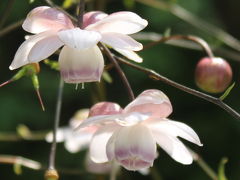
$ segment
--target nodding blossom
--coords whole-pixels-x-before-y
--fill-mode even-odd
[[[202,146],[198,136],[190,126],[183,123],[171,120],[167,118],[172,113],[172,106],[167,96],[162,92],[158,90],[152,89],[143,92],[122,110],[118,104],[106,102],[99,103],[93,106],[90,110],[90,117],[86,119],[80,124],[79,129],[94,126],[98,126],[97,130],[92,137],[90,145],[90,158],[97,163],[102,163],[110,161],[115,161],[128,170],[137,170],[151,167],[157,155],[157,144],[171,156],[176,161],[183,164],[191,164],[193,160],[192,154],[177,137],[180,137],[198,145]]]
[[[56,9],[45,6],[41,6],[32,10],[27,16],[22,26],[25,31],[35,34],[22,43],[18,49],[12,62],[9,68],[13,70],[30,63],[35,63],[47,58],[51,55],[58,49],[63,46],[59,56],[59,62],[61,75],[66,83],[78,83],[85,82],[100,81],[104,66],[104,62],[102,54],[97,45],[99,41],[106,44],[127,57],[140,63],[143,60],[133,51],[138,51],[142,49],[142,44],[131,38],[128,34],[132,34],[140,31],[147,26],[147,21],[143,19],[135,13],[126,11],[113,13],[109,15],[102,12],[90,12],[85,14],[83,18],[83,29],[74,25],[68,16]]]

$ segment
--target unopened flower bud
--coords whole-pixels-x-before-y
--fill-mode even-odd
[[[195,72],[195,81],[198,87],[207,92],[212,93],[218,93],[222,92],[228,87],[231,82],[232,78],[232,70],[228,62],[221,58],[217,57],[212,58],[208,57],[205,57],[200,60],[197,65]]]
[[[45,180],[58,180],[59,178],[58,172],[57,171],[53,169],[50,169],[46,171],[44,177],[45,175]]]

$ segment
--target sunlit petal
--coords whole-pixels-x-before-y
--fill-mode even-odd
[[[83,49],[90,48],[96,45],[101,38],[101,36],[98,32],[92,31],[81,30],[80,28],[75,28],[73,29],[63,30],[57,33],[62,42],[64,42],[64,44],[72,48],[75,48],[79,50]]]
[[[128,59],[138,63],[142,63],[143,61],[143,60],[138,54],[131,50],[127,50],[118,48],[114,48],[114,50],[115,50],[119,53],[128,58]]]
[[[151,113],[151,116],[160,118],[169,116],[170,115],[172,111],[172,107],[170,101],[166,95],[161,91],[156,89],[151,89],[143,92],[133,101],[124,109],[124,112],[134,112],[147,113]]]
[[[113,48],[117,48],[127,50],[138,51],[142,49],[143,48],[142,44],[138,42],[132,38],[130,36],[118,33],[102,33],[102,37],[101,42],[102,42],[112,47]]]
[[[106,17],[107,16],[109,15],[105,13],[100,11],[91,11],[89,12],[84,14],[83,19],[83,28],[87,27],[88,25],[93,24],[102,19]]]
[[[117,103],[107,102],[100,102],[91,107],[89,114],[89,117],[100,115],[107,115],[120,114],[122,112],[122,108]]]
[[[100,81],[104,66],[104,62],[103,57],[101,52],[97,46],[92,46],[94,47],[86,49],[82,50],[74,49],[67,46],[64,46],[59,56],[59,63],[61,75],[65,82],[70,83],[76,83],[89,82]]]
[[[49,6],[41,6],[32,10],[27,16],[22,26],[24,30],[34,34],[36,33],[40,33],[46,31],[52,30],[57,31],[61,29],[73,28],[74,27],[70,19],[63,13],[56,9],[48,7]]]
[[[94,30],[98,31],[102,33],[107,32],[113,32],[125,34],[132,34],[140,31],[147,26],[148,22],[136,14],[135,13],[126,11],[121,11],[123,12],[118,12],[111,14],[108,16],[97,22],[86,27],[87,30]]]

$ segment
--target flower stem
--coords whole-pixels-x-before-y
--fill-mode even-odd
[[[112,63],[113,63],[120,77],[121,78],[124,85],[127,90],[129,97],[130,101],[131,101],[135,99],[134,94],[132,90],[131,86],[125,74],[122,70],[115,57],[105,45],[101,43],[99,43],[99,45],[103,50],[104,52]]]
[[[202,39],[198,37],[194,36],[186,35],[175,35],[171,36],[163,37],[157,41],[153,42],[150,43],[144,46],[144,50],[156,45],[160,43],[168,41],[173,39],[175,40],[179,40],[180,38],[180,40],[184,39],[185,40],[189,40],[194,42],[200,45],[205,51],[210,58],[213,58],[214,56],[212,51],[208,44]]]
[[[218,180],[218,179],[217,175],[214,171],[202,158],[198,156],[197,160],[196,161],[196,162],[208,176],[213,180]]]
[[[48,169],[50,170],[54,170],[55,168],[55,164],[56,150],[57,144],[56,140],[56,136],[57,130],[59,125],[60,117],[62,102],[63,91],[64,85],[64,81],[61,79],[60,79],[58,91],[56,107],[55,118],[54,122],[53,137],[53,141],[51,147],[49,158],[49,164]]]
[[[0,33],[0,37],[1,37],[14,30],[22,25],[23,21],[24,20],[20,20],[16,22],[2,29],[1,29]]]
[[[83,17],[85,9],[85,0],[79,0],[78,9],[78,22],[77,20],[78,24],[78,27],[82,28],[83,26]]]
[[[151,79],[158,80],[163,82],[169,85],[179,89],[183,91],[198,97],[203,99],[216,105],[217,105],[234,117],[235,119],[240,120],[240,114],[228,105],[225,103],[219,98],[217,98],[207,94],[201,92],[190,88],[171,80],[159,74],[153,70],[151,69],[145,68],[141,66],[137,65],[125,60],[124,59],[114,55],[111,56],[113,56],[120,62],[136,69],[147,74]]]

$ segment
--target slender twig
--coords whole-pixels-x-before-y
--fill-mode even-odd
[[[10,14],[11,10],[15,0],[8,0],[8,2],[4,11],[2,15],[1,14],[0,26],[0,30],[2,28],[7,19]]]
[[[49,159],[49,169],[55,169],[55,164],[56,148],[57,147],[56,136],[57,130],[59,125],[60,117],[62,102],[63,91],[64,83],[62,79],[60,79],[58,91],[57,100],[55,116],[54,125],[53,138],[53,142],[52,142],[50,154]]]
[[[165,83],[181,90],[198,97],[203,99],[207,101],[217,105],[223,109],[231,115],[238,120],[240,120],[240,114],[232,108],[225,103],[219,98],[217,98],[207,94],[201,92],[190,88],[180,84],[165,77],[159,74],[153,70],[151,69],[145,68],[141,66],[137,65],[125,60],[124,59],[117,56],[114,56],[118,61],[136,69],[147,74],[152,79],[161,81]]]
[[[165,1],[149,0],[134,0],[136,1],[152,7],[155,8],[162,10],[168,11],[177,17],[190,24],[205,32],[219,40],[223,43],[236,50],[240,51],[240,44],[239,40],[238,40],[228,33],[219,28],[218,27],[211,24],[196,16],[179,5],[175,3],[169,3]]]
[[[213,57],[214,57],[213,53],[212,53],[211,49],[207,43],[202,39],[198,37],[189,35],[173,35],[171,36],[163,37],[161,38],[157,41],[152,42],[144,46],[144,50],[156,45],[160,43],[165,42],[171,40],[180,40],[184,39],[185,40],[189,40],[194,42],[198,44],[204,49],[208,56],[212,58]]]
[[[21,26],[24,20],[20,20],[16,22],[15,22],[12,24],[0,30],[0,37],[1,37],[14,30]]]
[[[153,180],[162,180],[162,178],[159,172],[156,168],[156,166],[155,168],[154,166],[150,168],[150,173],[152,177]]]
[[[103,50],[104,52],[112,63],[113,63],[122,81],[126,89],[129,96],[130,101],[134,100],[135,99],[134,94],[131,87],[129,82],[125,74],[122,70],[115,57],[114,56],[106,46],[101,43],[99,43],[99,45]]]
[[[78,22],[78,27],[82,28],[83,24],[83,16],[85,9],[85,0],[79,0],[78,9],[78,20],[77,18]]]
[[[5,155],[0,155],[0,164],[18,164],[25,167],[35,170],[40,170],[41,168],[41,164],[38,162],[19,156]]]

